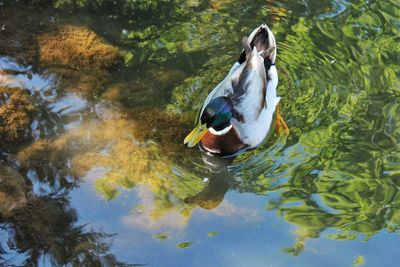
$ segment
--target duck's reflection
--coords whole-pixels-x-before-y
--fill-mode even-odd
[[[202,159],[205,164],[208,168],[210,177],[204,179],[204,182],[207,183],[206,187],[200,192],[193,196],[187,197],[184,201],[188,204],[198,204],[202,208],[209,210],[218,207],[224,198],[225,195],[229,189],[229,185],[232,180],[233,182],[232,174],[228,170],[229,163],[230,165],[235,157],[223,158],[218,157],[202,152]]]
[[[210,178],[206,187],[202,191],[197,194],[193,196],[188,197],[184,200],[186,204],[191,204],[196,203],[201,207],[208,210],[216,208],[222,201],[225,195],[229,188],[229,184],[223,179],[220,179],[220,177],[214,177]]]

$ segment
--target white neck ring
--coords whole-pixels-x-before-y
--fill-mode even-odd
[[[220,136],[225,134],[231,130],[232,126],[233,125],[229,125],[229,126],[219,131],[217,131],[213,128],[211,126],[209,129],[210,133],[215,134],[213,135],[218,135]]]

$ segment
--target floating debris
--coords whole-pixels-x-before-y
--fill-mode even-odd
[[[191,246],[192,244],[192,242],[184,242],[177,244],[177,247],[180,248],[187,248]]]

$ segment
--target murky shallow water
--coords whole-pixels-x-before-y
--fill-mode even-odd
[[[364,266],[396,265],[399,224],[400,113],[399,100],[399,7],[394,1],[378,2],[305,1],[297,3],[254,1],[211,1],[207,3],[184,1],[178,5],[145,6],[133,17],[127,14],[124,4],[102,9],[85,4],[72,13],[64,13],[73,7],[56,0],[59,9],[5,5],[0,23],[5,41],[0,46],[1,125],[0,206],[0,261],[7,265],[116,265],[126,263],[156,266]],[[238,55],[241,37],[263,21],[271,25],[278,44],[279,94],[282,98],[282,111],[290,129],[288,138],[271,133],[265,144],[231,162],[210,166],[197,149],[187,149],[182,144],[183,136],[188,132],[205,96],[226,73]],[[112,67],[113,50],[81,28],[91,30],[119,49],[124,58]],[[10,118],[14,109],[21,127],[8,130],[4,114]],[[91,48],[85,55],[77,46],[86,46],[85,39],[93,40],[96,61],[91,61]],[[68,52],[59,57],[53,40]],[[64,39],[78,38],[75,44]],[[146,12],[159,15],[150,18]],[[109,52],[99,53],[104,46]]]

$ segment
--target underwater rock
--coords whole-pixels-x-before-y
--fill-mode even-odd
[[[25,206],[27,202],[26,195],[27,183],[26,185],[25,180],[16,170],[9,166],[0,163],[0,216],[7,217],[12,214],[13,210],[21,208]]]
[[[79,69],[108,69],[122,63],[123,59],[122,56],[117,48],[108,43],[94,32],[86,28],[69,25],[63,25],[47,33],[43,34],[38,37],[39,51],[39,60],[42,65],[61,65],[68,66]]]
[[[22,141],[26,140],[30,138],[30,127],[32,120],[33,114],[35,110],[35,106],[31,102],[28,92],[19,88],[12,88],[0,87],[0,136],[1,140],[8,141]]]

